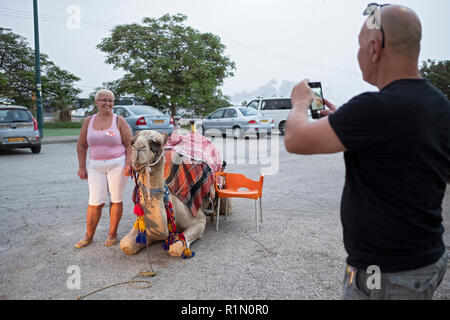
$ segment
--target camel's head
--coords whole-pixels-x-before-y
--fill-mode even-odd
[[[164,146],[168,139],[168,133],[161,133],[151,130],[138,131],[131,139],[132,152],[130,162],[133,169],[139,172],[148,164],[154,164],[162,154],[164,150]]]

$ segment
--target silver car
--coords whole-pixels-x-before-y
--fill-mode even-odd
[[[37,122],[33,117],[30,111],[26,107],[20,106],[0,105],[0,149],[23,148],[31,148],[32,153],[39,153],[41,150],[41,141]]]
[[[168,115],[163,114],[160,110],[150,106],[140,105],[132,105],[124,106],[120,105],[113,108],[114,113],[123,117],[129,125],[131,127],[133,135],[137,132],[143,130],[154,130],[160,132],[165,132],[171,135],[173,131],[174,125],[173,121],[173,117]]]
[[[219,131],[223,134],[227,134],[231,133],[232,136],[237,139],[250,135],[256,135],[258,138],[261,135],[270,135],[274,127],[274,122],[272,118],[266,117],[260,112],[254,108],[240,107],[230,107],[226,108],[222,108],[215,111],[202,120],[202,131],[203,135],[208,134],[212,134]]]

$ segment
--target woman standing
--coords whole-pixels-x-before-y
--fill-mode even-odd
[[[88,180],[89,192],[89,203],[87,211],[87,229],[85,237],[76,244],[75,248],[83,248],[92,242],[108,192],[110,196],[110,227],[105,246],[113,246],[117,241],[117,230],[123,211],[122,195],[128,178],[131,174],[130,160],[131,150],[130,140],[132,135],[130,127],[123,118],[113,113],[114,95],[110,90],[103,89],[98,91],[95,96],[95,104],[99,111],[94,115],[85,119],[82,126],[77,146],[77,152],[79,164],[78,176],[83,180]],[[89,148],[89,168],[86,167],[86,156]]]

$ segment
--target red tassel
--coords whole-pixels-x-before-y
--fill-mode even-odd
[[[145,213],[141,205],[139,203],[135,205],[134,210],[134,214],[136,214],[138,216],[144,216]]]

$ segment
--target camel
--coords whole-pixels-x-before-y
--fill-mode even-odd
[[[169,138],[166,133],[160,133],[150,130],[145,130],[137,133],[131,140],[132,148],[131,165],[135,171],[139,173],[138,183],[139,185],[140,203],[144,211],[144,219],[146,227],[146,243],[137,243],[136,238],[139,232],[134,227],[120,242],[120,247],[123,252],[130,255],[136,254],[142,249],[157,241],[162,241],[167,240],[169,235],[168,222],[166,211],[164,204],[164,190],[165,186],[164,173],[164,146]],[[194,217],[189,208],[170,191],[169,199],[172,204],[175,221],[177,230],[184,233],[187,248],[196,240],[202,237],[206,226],[206,216],[202,210],[203,204]],[[177,241],[169,246],[169,254],[174,257],[181,257],[185,249],[185,244],[181,241]]]

